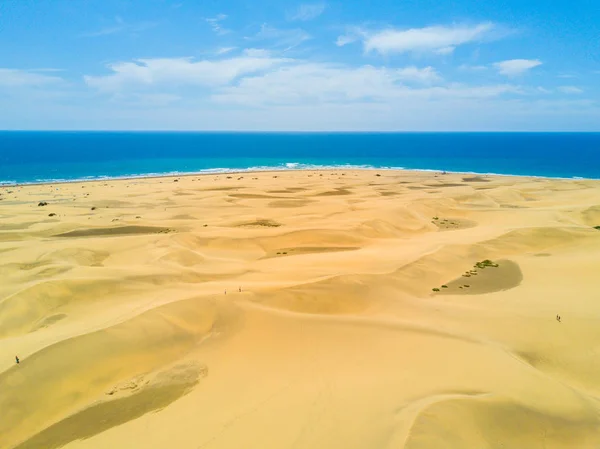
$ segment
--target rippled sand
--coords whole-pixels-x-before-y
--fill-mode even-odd
[[[600,182],[387,171],[293,171],[142,179],[0,188],[0,448],[190,448],[325,449],[407,448],[600,448],[600,229]]]

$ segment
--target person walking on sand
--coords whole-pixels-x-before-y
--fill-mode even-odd
[[[556,318],[559,323],[561,322],[561,318],[560,315],[557,315]]]
[[[19,364],[20,362],[20,360],[18,356],[15,356],[16,364]]]
[[[239,288],[239,292],[242,292],[241,285]]]

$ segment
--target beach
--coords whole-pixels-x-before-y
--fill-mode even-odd
[[[394,170],[352,170],[340,169],[225,173],[0,187],[0,448],[30,449],[171,448],[191,449],[540,448],[596,448],[600,446],[600,309],[598,286],[600,263],[600,181]]]

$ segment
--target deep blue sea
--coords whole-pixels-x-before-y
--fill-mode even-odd
[[[600,133],[220,133],[166,132],[9,132],[0,132],[0,183],[7,184],[186,173],[252,170],[339,167],[413,169],[573,178],[577,177],[600,179]]]

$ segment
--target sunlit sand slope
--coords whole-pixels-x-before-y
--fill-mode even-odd
[[[600,448],[600,228],[600,182],[410,172],[336,171],[225,174],[0,188],[0,448],[36,449],[167,448],[198,449],[258,448],[263,449]]]

